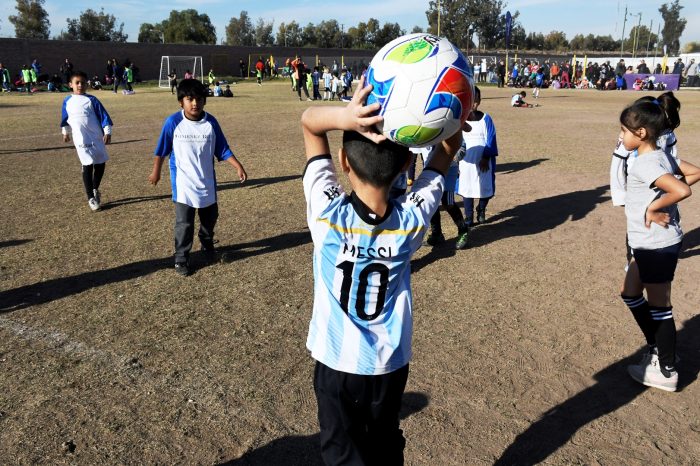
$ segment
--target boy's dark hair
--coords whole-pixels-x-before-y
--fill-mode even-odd
[[[481,92],[478,86],[474,86],[474,91],[473,100],[476,101],[480,102],[481,100]]]
[[[655,141],[665,132],[677,128],[680,124],[680,119],[679,112],[681,105],[672,92],[667,92],[656,98],[648,96],[641,98],[628,107],[624,109],[620,116],[620,123],[627,128],[631,130],[636,131],[643,127],[648,133],[647,140]]]
[[[206,99],[208,92],[208,88],[200,81],[196,79],[184,79],[177,85],[177,97],[178,101],[182,101],[186,97],[194,97],[198,99]]]
[[[523,98],[524,97],[527,95],[525,91],[521,91],[520,94]]]
[[[74,77],[81,77],[87,81],[89,79],[88,78],[87,74],[83,71],[75,71],[71,73],[69,77],[69,81],[72,81]]]
[[[343,147],[347,156],[348,163],[359,179],[377,188],[390,187],[408,160],[410,149],[387,139],[378,145],[354,131],[344,131],[343,136]]]

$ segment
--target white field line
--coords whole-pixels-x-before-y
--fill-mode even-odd
[[[59,128],[56,132],[52,133],[37,134],[25,136],[12,137],[8,138],[0,138],[0,142],[20,140],[35,139],[41,138],[56,137],[61,137],[61,132]],[[118,129],[144,128],[144,125],[119,125]]]

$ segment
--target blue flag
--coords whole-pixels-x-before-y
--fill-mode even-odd
[[[507,11],[506,16],[506,27],[505,32],[506,48],[509,48],[510,42],[512,23],[512,17],[510,11]]]

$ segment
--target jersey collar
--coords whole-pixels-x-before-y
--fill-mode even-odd
[[[361,201],[354,191],[349,195],[351,204],[358,215],[365,223],[372,225],[378,225],[385,221],[391,214],[393,209],[393,205],[392,202],[388,202],[387,209],[384,216],[379,217],[372,213],[370,209]]]

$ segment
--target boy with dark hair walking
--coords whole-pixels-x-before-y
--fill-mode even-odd
[[[152,173],[148,179],[151,184],[155,185],[159,182],[162,166],[166,157],[170,157],[171,184],[175,206],[176,220],[174,233],[175,247],[175,271],[181,275],[186,276],[190,274],[189,254],[193,244],[195,210],[200,220],[199,238],[208,261],[213,261],[216,256],[214,248],[214,229],[218,216],[218,210],[214,164],[214,160],[226,161],[236,169],[239,178],[243,183],[247,178],[246,171],[230,149],[217,120],[211,115],[205,112],[207,89],[200,81],[193,79],[183,79],[178,86],[178,100],[182,109],[166,119],[157,145]]]

